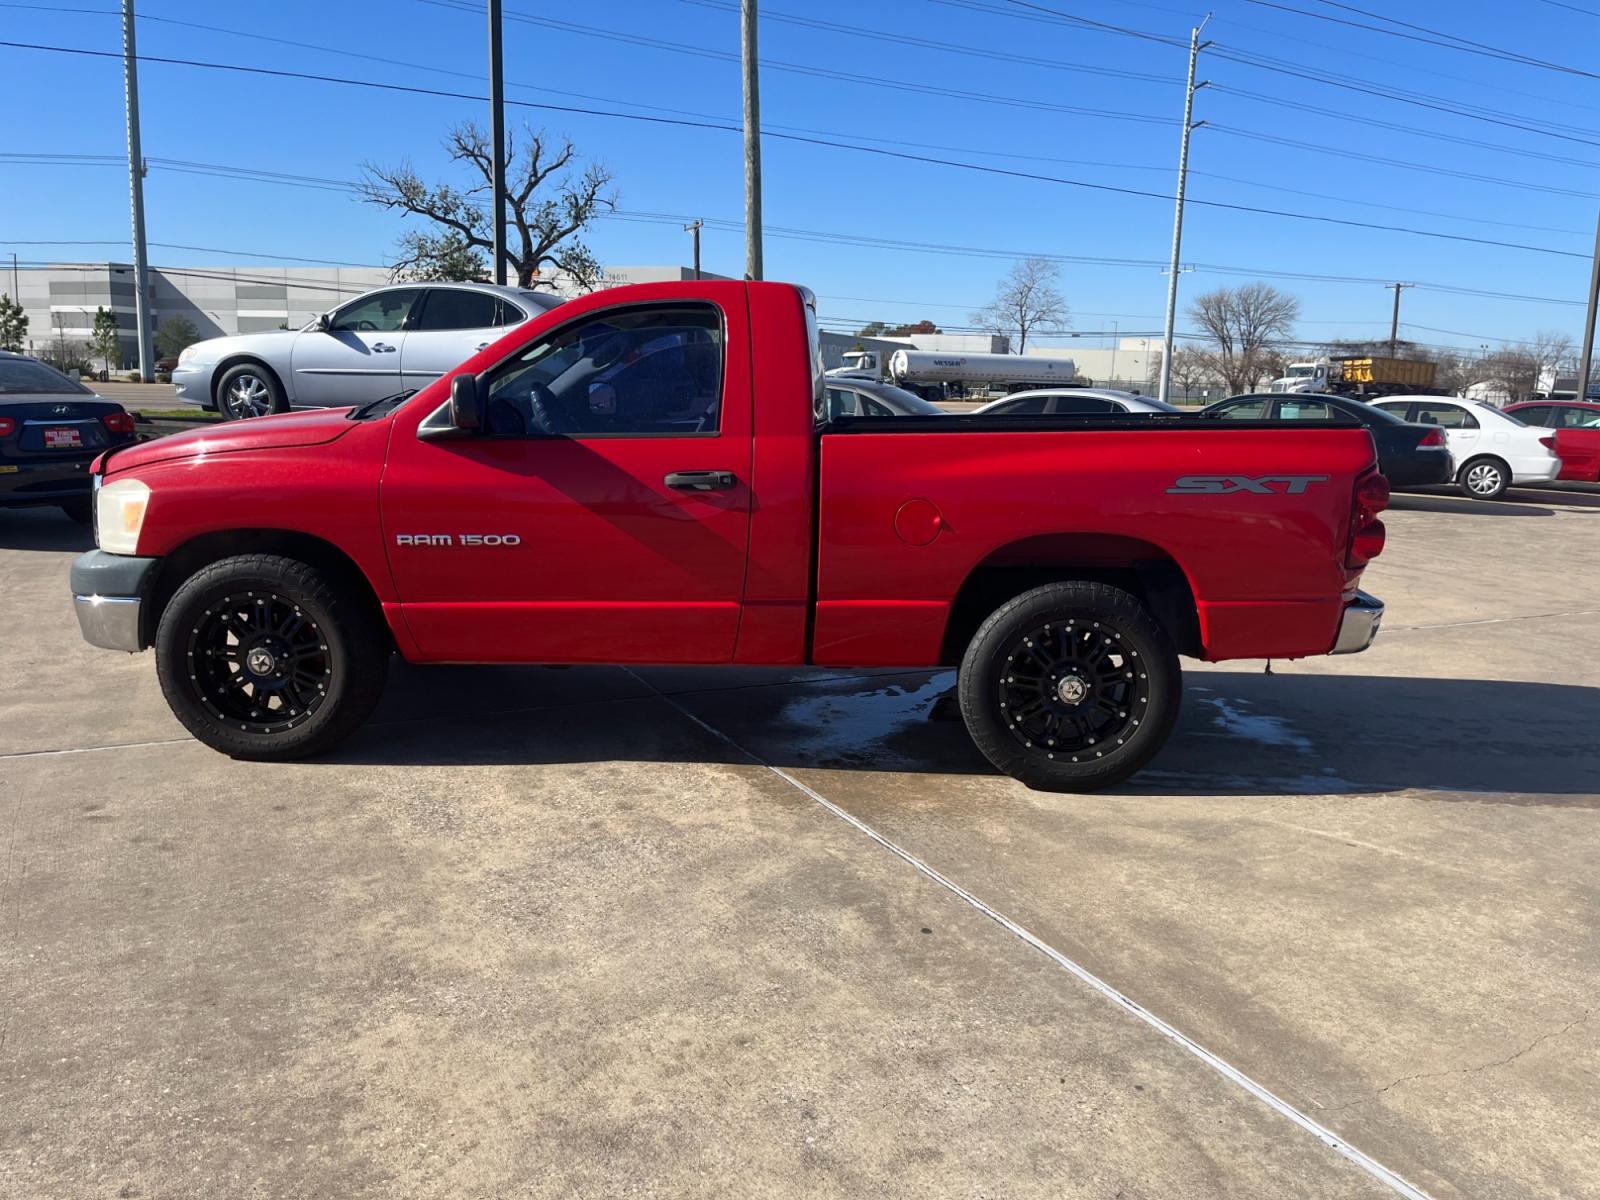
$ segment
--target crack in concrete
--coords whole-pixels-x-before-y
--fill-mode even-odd
[[[1390,1090],[1403,1084],[1426,1079],[1442,1078],[1454,1075],[1474,1074],[1504,1066],[1521,1058],[1546,1041],[1561,1036],[1589,1020],[1596,1010],[1591,1008],[1584,1011],[1582,1015],[1555,1029],[1540,1035],[1523,1048],[1505,1057],[1470,1067],[1456,1068],[1444,1071],[1418,1073],[1401,1077],[1373,1091],[1370,1095],[1325,1108],[1323,1112],[1341,1111],[1369,1103]]]

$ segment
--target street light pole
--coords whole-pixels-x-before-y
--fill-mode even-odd
[[[684,230],[692,232],[693,239],[693,278],[697,281],[701,279],[701,231],[703,224],[703,220],[697,219],[691,223],[684,226]]]
[[[138,92],[134,0],[122,0],[127,134],[129,158],[134,263],[135,307],[140,377],[145,383],[154,381],[151,317],[149,306],[148,268],[143,189],[144,163],[141,146]]]
[[[746,278],[759,281],[763,276],[761,169],[757,0],[741,0],[742,38],[745,214],[747,260]]]
[[[488,0],[489,42],[489,58],[492,151],[491,158],[491,196],[493,235],[493,279],[496,284],[505,285],[507,281],[506,254],[505,110],[504,103],[501,0]]]

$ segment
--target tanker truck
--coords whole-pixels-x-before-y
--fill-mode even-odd
[[[843,366],[826,372],[832,378],[884,379],[930,400],[944,399],[953,389],[964,392],[978,385],[986,385],[986,390],[1006,393],[1043,386],[1073,386],[1077,380],[1074,360],[987,353],[968,353],[901,349],[886,358],[877,350],[854,350],[843,353]]]

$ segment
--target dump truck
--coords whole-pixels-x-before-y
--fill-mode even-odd
[[[1307,393],[1340,394],[1363,397],[1403,394],[1440,394],[1435,385],[1437,365],[1429,361],[1364,355],[1328,358],[1291,363],[1284,377],[1274,380],[1268,389],[1275,393]]]

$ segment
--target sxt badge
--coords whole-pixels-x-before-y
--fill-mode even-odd
[[[1261,477],[1222,476],[1188,476],[1177,478],[1174,486],[1166,489],[1167,494],[1208,495],[1219,495],[1239,493],[1300,495],[1312,485],[1329,481],[1327,475],[1296,475]]]

